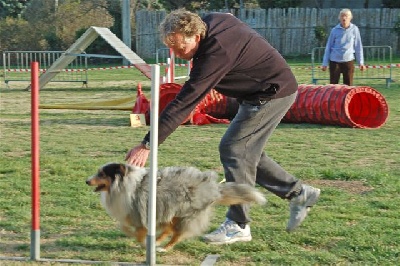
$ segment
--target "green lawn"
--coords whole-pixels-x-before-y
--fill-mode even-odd
[[[265,191],[268,201],[267,205],[252,207],[252,242],[221,246],[209,245],[196,238],[182,242],[171,252],[157,255],[157,263],[171,265],[198,265],[210,254],[220,254],[217,265],[398,265],[400,258],[400,216],[398,200],[400,193],[400,74],[397,68],[394,77],[397,81],[387,90],[383,80],[364,81],[360,80],[356,84],[373,86],[384,95],[390,107],[390,115],[385,125],[378,129],[356,129],[335,126],[281,123],[266,148],[267,153],[293,174],[309,183],[322,188],[321,199],[298,231],[288,234],[285,229],[289,214],[288,203]],[[147,253],[134,241],[124,236],[113,221],[101,207],[98,195],[84,181],[106,162],[123,162],[127,150],[140,141],[149,127],[133,128],[129,126],[129,112],[104,110],[87,111],[42,109],[40,113],[41,242],[41,258],[145,263]],[[0,95],[0,257],[30,257],[31,190],[30,93],[24,90],[28,83],[11,82],[9,90],[1,84]],[[40,92],[40,104],[74,103],[115,99],[136,95],[137,82],[141,82],[148,96],[151,83],[134,69],[90,71],[88,89],[78,84],[52,82]],[[219,161],[218,142],[228,125],[214,124],[205,126],[181,126],[159,149],[159,166],[189,165],[217,171],[222,179],[222,168]],[[310,83],[311,79],[308,63],[295,62],[291,65],[300,83]],[[216,207],[210,230],[214,229],[223,221],[226,207]],[[12,265],[39,264],[34,262],[13,262],[0,260],[0,264]]]

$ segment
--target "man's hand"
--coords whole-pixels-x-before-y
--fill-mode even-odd
[[[328,66],[323,66],[321,67],[322,71],[326,71],[327,67]]]
[[[144,144],[139,144],[127,152],[125,159],[129,165],[130,164],[141,167],[144,167],[148,158],[150,151],[148,148],[147,150]]]
[[[367,69],[368,68],[364,65],[360,65],[359,67],[361,72],[362,71],[363,71]]]

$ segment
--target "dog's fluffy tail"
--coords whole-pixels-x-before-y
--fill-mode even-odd
[[[234,182],[227,182],[220,185],[220,189],[221,197],[217,200],[217,204],[225,205],[230,206],[228,205],[245,204],[252,203],[265,204],[267,200],[262,193],[255,188],[249,185],[245,184],[238,184]]]

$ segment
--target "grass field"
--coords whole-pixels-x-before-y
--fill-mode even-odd
[[[157,255],[157,263],[168,265],[199,265],[209,253],[221,255],[216,265],[398,265],[400,260],[400,216],[398,200],[400,193],[400,74],[397,68],[391,89],[386,89],[383,80],[356,81],[358,85],[371,85],[385,96],[390,108],[390,114],[386,124],[381,129],[357,129],[322,125],[300,124],[280,124],[266,148],[268,154],[293,174],[322,190],[321,199],[298,231],[288,234],[285,229],[289,214],[288,203],[265,191],[268,201],[267,205],[252,207],[252,242],[221,246],[209,245],[196,238],[182,242],[171,252]],[[82,111],[42,109],[40,113],[41,242],[40,258],[59,260],[64,259],[144,263],[146,259],[146,251],[135,242],[122,234],[117,225],[101,207],[98,195],[84,181],[96,171],[99,166],[111,161],[122,162],[128,149],[140,141],[149,127],[131,128],[129,124],[129,112],[105,110]],[[9,90],[1,84],[0,95],[0,194],[0,257],[30,257],[31,208],[30,93],[24,90],[28,83],[14,82]],[[40,104],[74,103],[115,99],[136,95],[137,82],[141,82],[148,96],[151,83],[136,71],[128,70],[90,71],[88,89],[79,84],[51,83],[40,92]],[[189,165],[217,171],[222,179],[222,170],[217,149],[220,138],[228,125],[215,124],[204,126],[181,126],[159,149],[159,166],[178,165]],[[311,77],[305,63],[295,62],[291,65],[300,83],[310,83]],[[210,230],[214,229],[223,221],[226,207],[216,207]],[[0,265],[35,265],[39,262],[0,261]],[[61,263],[48,262],[41,264],[56,265]]]

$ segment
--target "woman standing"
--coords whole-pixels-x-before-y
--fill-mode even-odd
[[[343,74],[343,83],[350,86],[353,86],[354,66],[354,61],[356,57],[361,71],[365,69],[362,43],[360,33],[358,27],[350,22],[353,18],[352,13],[349,9],[342,9],[339,14],[339,19],[340,23],[334,27],[331,31],[327,42],[323,59],[322,70],[325,72],[329,63],[330,83],[333,84],[339,84],[340,75]]]

